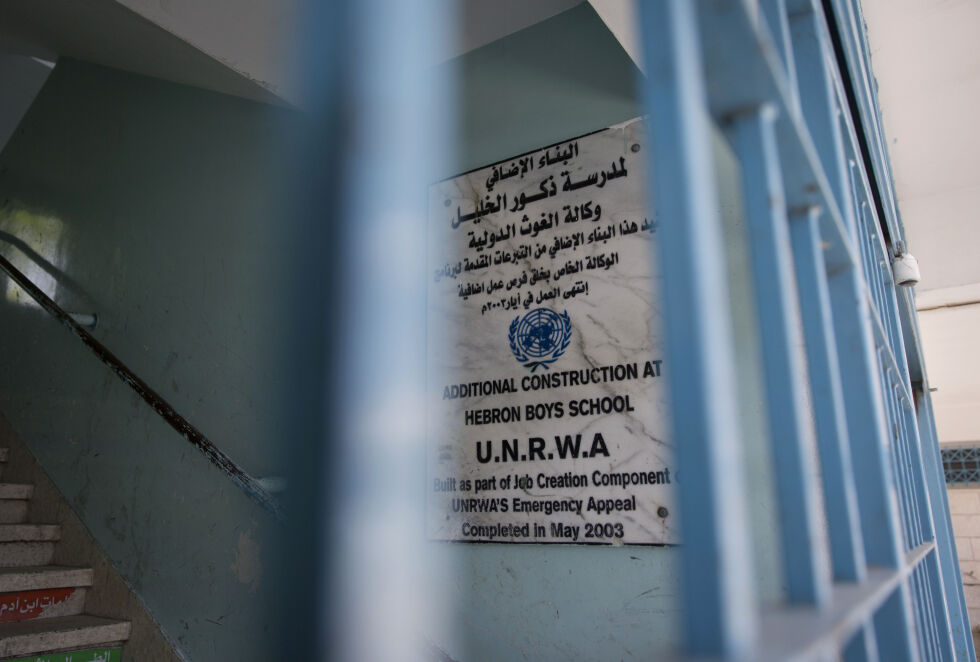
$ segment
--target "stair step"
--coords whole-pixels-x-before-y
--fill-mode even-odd
[[[0,542],[0,566],[5,568],[14,567],[41,566],[49,564],[53,557],[56,543],[52,541],[15,541],[11,542]]]
[[[60,525],[50,524],[0,524],[0,543],[13,542],[35,542],[56,541],[60,539],[61,533],[61,529]]]
[[[0,624],[0,657],[8,657],[34,655],[52,651],[78,649],[125,641],[129,637],[131,626],[129,622],[116,620],[84,614]]]
[[[82,613],[88,588],[49,588],[38,590],[16,592],[0,594],[0,624],[5,623],[68,616]]]
[[[32,498],[34,486],[29,484],[0,483],[0,499],[14,499],[25,500]]]
[[[23,523],[27,518],[29,505],[29,501],[25,499],[0,499],[0,524]]]
[[[91,568],[59,566],[35,566],[16,568],[0,568],[0,623],[80,614],[83,610],[88,586],[92,585],[94,572]]]
[[[52,588],[79,587],[87,587],[92,585],[94,574],[92,568],[64,566],[30,566],[22,567],[0,568],[0,593],[5,593],[36,590]]]

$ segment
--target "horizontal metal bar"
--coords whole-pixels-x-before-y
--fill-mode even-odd
[[[64,311],[40,289],[4,257],[0,255],[0,268],[46,311],[59,321],[95,353],[97,357],[134,391],[176,431],[201,452],[206,458],[240,487],[251,498],[277,517],[282,518],[279,504],[258,481],[247,473],[218,448],[202,433],[182,416],[154,390]]]
[[[763,636],[760,641],[760,654],[752,658],[761,662],[784,662],[788,660],[813,659],[839,652],[875,612],[926,558],[936,547],[932,541],[912,549],[906,556],[904,565],[897,569],[869,568],[867,581],[860,583],[837,583],[833,585],[829,603],[824,609],[806,607],[777,609],[764,615],[762,621]]]
[[[841,582],[833,584],[828,603],[822,607],[806,606],[780,606],[764,611],[760,625],[762,634],[756,650],[745,658],[757,662],[795,662],[832,659],[837,660],[847,645],[866,625],[881,606],[901,588],[903,582],[907,582],[913,571],[936,550],[934,541],[916,547],[906,554],[900,567],[894,569],[871,566],[868,570],[867,579],[861,583]],[[699,662],[721,662],[721,657],[698,657]],[[665,657],[662,662],[678,662],[687,658]]]

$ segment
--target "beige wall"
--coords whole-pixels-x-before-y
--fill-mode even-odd
[[[954,487],[948,490],[950,508],[966,598],[966,601],[971,623],[980,623],[980,488]],[[976,647],[979,633],[974,626],[974,641]]]
[[[932,395],[938,434],[941,442],[980,442],[980,352],[977,347],[980,336],[980,303],[920,311],[919,317],[930,386],[937,389]]]

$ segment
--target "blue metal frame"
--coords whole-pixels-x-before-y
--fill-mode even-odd
[[[891,259],[904,240],[892,188],[857,0],[665,0],[639,3],[648,77],[644,84],[652,135],[651,190],[661,223],[660,244],[674,424],[680,465],[697,466],[707,480],[679,484],[684,527],[685,652],[724,659],[975,660],[938,459],[938,450],[911,299],[892,280]],[[751,251],[769,430],[778,498],[786,600],[783,607],[763,612],[752,590],[751,546],[745,525],[745,488],[737,462],[742,442],[737,437],[733,342],[715,177],[708,144],[713,125],[721,129],[738,157]]]

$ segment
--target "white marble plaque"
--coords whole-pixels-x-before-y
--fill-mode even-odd
[[[477,542],[611,544],[678,543],[672,484],[677,480],[667,433],[665,383],[654,246],[657,228],[646,201],[644,124],[638,120],[517,157],[433,185],[429,192],[428,360],[429,424],[428,534],[432,539]]]

